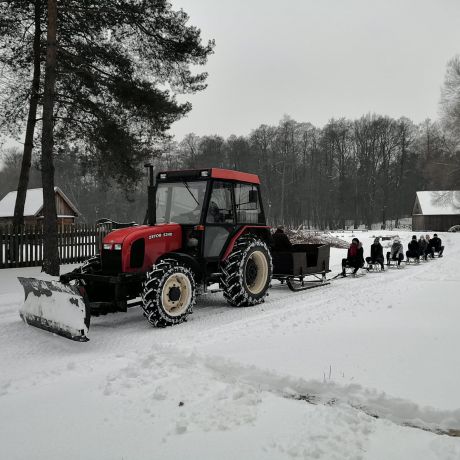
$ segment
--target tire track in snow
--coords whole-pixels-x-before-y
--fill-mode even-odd
[[[409,400],[388,396],[384,393],[355,384],[345,386],[330,382],[323,382],[281,375],[252,366],[246,366],[216,358],[205,358],[202,364],[215,372],[225,381],[230,375],[237,380],[257,387],[286,398],[302,400],[312,404],[335,405],[347,405],[374,418],[385,419],[401,426],[419,429],[441,435],[460,437],[460,409],[452,411],[444,411],[429,407],[421,407]]]
[[[134,357],[126,368],[129,373],[143,374],[144,381],[154,381],[153,375],[157,372],[156,367],[145,367],[146,362],[152,364],[159,359],[168,363],[169,372],[173,371],[174,375],[183,374],[185,379],[197,372],[201,375],[207,371],[214,380],[231,385],[245,385],[258,391],[270,393],[282,398],[303,401],[309,404],[352,408],[373,418],[386,420],[400,426],[418,429],[440,435],[447,435],[453,437],[460,437],[460,409],[451,411],[438,409],[431,407],[422,407],[409,400],[391,396],[373,389],[366,388],[358,384],[342,385],[332,382],[323,382],[284,375],[252,365],[245,365],[217,356],[202,355],[170,346],[155,346],[155,350],[141,357]],[[122,376],[126,373],[120,372],[119,377],[111,376],[111,384]]]

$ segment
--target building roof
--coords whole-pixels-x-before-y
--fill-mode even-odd
[[[36,188],[34,189],[28,189],[27,192],[24,210],[24,217],[35,217],[39,215],[43,207],[43,188]],[[17,191],[11,191],[0,202],[0,217],[13,217],[17,193]],[[75,206],[59,187],[54,187],[56,193],[59,194],[66,203],[75,213],[77,216],[81,214]]]
[[[416,196],[420,209],[417,210],[417,201],[414,210],[414,214],[433,215],[460,215],[460,191],[416,191]]]

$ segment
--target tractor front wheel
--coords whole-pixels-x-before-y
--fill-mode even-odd
[[[238,239],[232,251],[223,265],[223,275],[221,279],[221,283],[224,291],[224,296],[229,304],[233,306],[242,307],[255,305],[264,301],[271,281],[272,273],[272,260],[270,252],[265,242],[252,235],[245,235]]]
[[[145,316],[152,325],[156,327],[164,327],[180,323],[186,320],[187,316],[192,313],[192,309],[196,302],[196,287],[192,271],[187,267],[172,259],[166,259],[153,266],[152,270],[147,273],[147,279],[143,285],[142,306]]]

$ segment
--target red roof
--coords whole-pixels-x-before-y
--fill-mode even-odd
[[[251,183],[260,184],[260,180],[258,176],[254,174],[225,169],[217,168],[211,168],[211,177],[221,179],[232,180]]]

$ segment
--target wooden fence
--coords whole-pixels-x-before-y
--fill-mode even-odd
[[[20,228],[19,231],[14,231],[12,226],[0,227],[0,269],[5,268],[36,266],[42,265],[43,257],[43,229],[39,226],[25,226]],[[59,226],[58,241],[58,245],[61,264],[72,263],[78,263],[99,252],[100,243],[102,239],[111,229],[110,225],[96,226],[92,226],[81,224]]]

